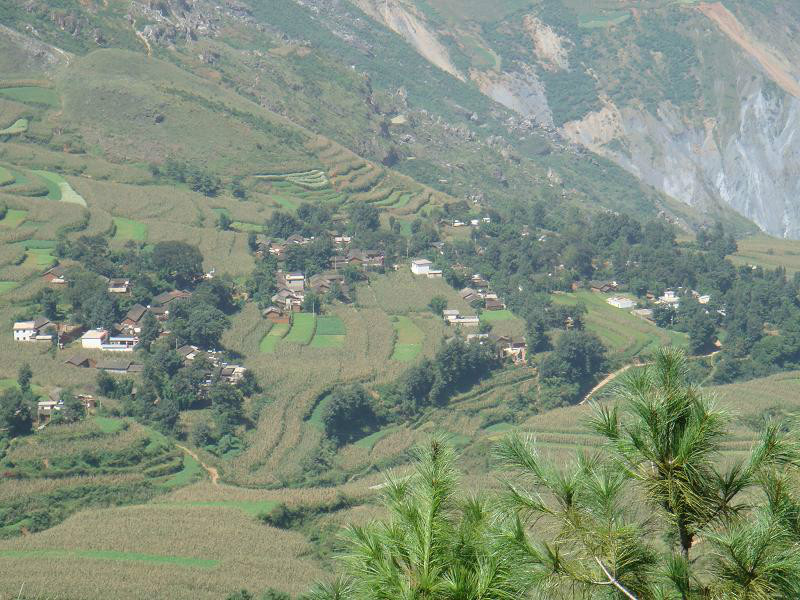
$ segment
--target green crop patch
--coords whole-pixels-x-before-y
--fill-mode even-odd
[[[404,344],[396,343],[393,352],[391,356],[391,360],[402,362],[410,362],[417,358],[421,352],[422,348],[421,344]]]
[[[0,295],[4,294],[14,289],[19,286],[19,282],[11,281],[0,281]]]
[[[113,222],[115,226],[115,230],[114,239],[120,241],[125,241],[130,240],[143,242],[147,240],[148,234],[148,226],[138,221],[121,217],[113,217]]]
[[[307,422],[320,429],[324,428],[323,420],[327,407],[330,402],[332,397],[329,395],[320,400],[317,404],[307,420]]]
[[[0,135],[19,135],[26,132],[28,129],[29,123],[28,119],[23,118],[17,120],[11,125],[4,129],[0,129]]]
[[[256,501],[235,500],[231,501],[196,501],[178,502],[156,503],[156,506],[161,506],[173,508],[223,508],[239,510],[249,515],[254,516],[268,512],[277,507],[279,503],[274,501]]]
[[[66,180],[59,174],[41,170],[32,171],[43,180],[47,186],[49,191],[47,197],[58,201],[76,204],[85,207],[87,206],[85,199],[76,192]]]
[[[296,313],[293,317],[291,328],[289,332],[284,339],[286,342],[307,345],[311,342],[315,331],[316,319],[316,315],[309,313]]]
[[[0,550],[0,560],[4,558],[42,558],[65,559],[85,559],[141,562],[207,569],[213,569],[219,565],[219,560],[186,557],[105,550],[34,549],[30,550]]]
[[[182,470],[168,477],[164,482],[160,484],[160,487],[169,489],[181,487],[187,485],[202,475],[203,470],[200,462],[190,455],[185,454],[183,458],[183,466]]]
[[[9,170],[4,167],[0,166],[0,187],[5,186],[12,185],[16,180],[15,175]]]
[[[230,223],[230,228],[237,231],[245,233],[260,233],[264,231],[264,226],[258,224],[239,221],[234,221]]]
[[[379,430],[353,443],[354,446],[371,451],[375,444],[400,428],[399,426],[392,426]]]
[[[113,434],[119,432],[123,428],[125,421],[121,419],[117,418],[99,416],[95,416],[94,421],[97,425],[102,433],[107,434]]]
[[[259,345],[260,352],[270,354],[274,354],[280,340],[286,336],[290,328],[290,324],[275,324],[270,330],[262,339]]]
[[[422,344],[425,338],[424,332],[408,317],[400,315],[393,318],[393,325],[397,334],[391,359],[400,362],[411,362],[422,352]]]
[[[28,210],[16,209],[7,209],[5,216],[0,221],[0,227],[12,229],[17,227],[23,223],[28,213]]]
[[[59,96],[54,90],[40,87],[28,86],[0,88],[0,96],[19,102],[28,104],[41,105],[49,107],[55,107],[59,106],[60,102]]]
[[[342,320],[336,316],[321,316],[317,318],[316,333],[319,336],[333,335],[340,336],[346,335],[346,329]]]
[[[488,323],[511,320],[515,318],[513,314],[510,310],[504,309],[503,310],[491,311],[485,311],[480,315],[480,320]]]
[[[55,263],[55,258],[52,254],[52,248],[32,248],[27,251],[27,257],[23,264],[26,266],[33,268],[39,268],[48,267]]]

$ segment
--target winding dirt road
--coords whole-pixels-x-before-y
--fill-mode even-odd
[[[196,460],[209,475],[210,478],[213,485],[219,486],[219,474],[218,470],[214,467],[209,466],[202,462],[199,457],[195,452],[184,446],[176,443],[176,446]]]

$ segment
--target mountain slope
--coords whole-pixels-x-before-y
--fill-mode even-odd
[[[610,0],[542,0],[499,2],[491,15],[470,5],[456,11],[448,0],[358,0],[359,7],[369,3],[376,18],[388,13],[426,14],[425,37],[434,31],[449,51],[449,58],[484,94],[546,129],[555,125],[563,137],[612,160],[638,178],[674,198],[704,211],[722,201],[773,235],[800,238],[800,214],[796,201],[799,184],[791,174],[798,169],[798,142],[795,137],[800,87],[796,67],[796,6],[790,2],[671,3],[648,0],[625,2]],[[419,30],[397,28],[386,17],[381,20],[417,48],[422,42]]]

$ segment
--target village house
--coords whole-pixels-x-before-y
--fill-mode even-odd
[[[312,276],[309,280],[309,288],[317,294],[324,295],[330,293],[337,285],[344,301],[350,301],[350,288],[342,275],[335,272],[327,272]]]
[[[443,310],[442,316],[448,324],[454,325],[475,326],[479,325],[480,321],[478,316],[462,316],[458,310],[453,309]]]
[[[645,308],[640,309],[636,309],[631,311],[632,314],[639,317],[649,321],[653,321],[653,309]]]
[[[43,279],[48,283],[58,285],[62,285],[67,283],[66,274],[66,266],[58,265],[53,267],[47,271],[43,275]]]
[[[680,299],[676,292],[672,290],[666,290],[663,295],[656,300],[656,304],[662,304],[673,305],[677,308],[678,304],[679,306]]]
[[[290,321],[290,315],[283,310],[275,306],[271,306],[267,308],[262,312],[263,318],[268,319],[271,323],[276,324],[288,324]]]
[[[411,272],[416,275],[427,275],[431,268],[433,264],[430,260],[422,258],[423,259],[415,259],[411,261]]]
[[[202,354],[205,354],[197,346],[191,345],[184,345],[177,349],[176,352],[181,358],[185,363],[193,360]]]
[[[218,377],[223,381],[233,385],[237,384],[243,377],[247,369],[245,367],[238,365],[230,365],[224,364]]]
[[[134,336],[110,336],[108,331],[103,329],[94,329],[88,331],[81,336],[81,344],[84,349],[94,349],[106,351],[131,351],[138,345],[138,338]]]
[[[93,329],[84,333],[81,337],[81,344],[84,349],[96,349],[100,350],[104,344],[108,341],[109,334],[107,330]]]
[[[591,291],[597,293],[609,293],[617,290],[618,286],[616,281],[591,281],[589,286]]]
[[[136,365],[133,361],[125,359],[113,359],[109,360],[97,361],[96,368],[109,374],[124,375],[135,372],[140,372],[137,370],[130,370]]]
[[[632,309],[636,307],[637,303],[633,300],[625,297],[619,296],[615,296],[607,299],[607,303],[610,305],[620,309]]]
[[[485,291],[490,285],[489,281],[479,274],[474,274],[471,278],[471,285],[480,292],[481,291]]]
[[[192,294],[191,292],[183,290],[174,290],[162,293],[154,297],[151,302],[151,306],[158,307],[166,307],[175,300],[181,300],[190,298]]]
[[[305,278],[304,273],[294,272],[292,273],[287,273],[285,276],[285,284],[287,288],[291,291],[296,292],[303,292],[305,288]]]
[[[65,361],[65,364],[76,367],[81,368],[96,368],[96,362],[93,358],[83,355],[79,354],[71,357]]]
[[[295,312],[300,311],[304,298],[304,294],[297,294],[289,290],[284,288],[271,297],[271,302],[277,307],[290,312],[294,311]]]
[[[131,291],[130,281],[128,279],[116,278],[111,278],[108,283],[108,293],[114,293],[125,294]]]
[[[132,306],[127,312],[120,324],[120,329],[125,332],[137,334],[141,332],[141,322],[147,311],[147,308],[137,303]]]
[[[48,394],[48,398],[37,402],[37,418],[40,423],[47,422],[51,419],[53,415],[62,410],[64,404],[61,398],[62,388],[56,388]],[[76,397],[87,411],[94,409],[96,404],[93,396],[79,393]]]
[[[335,245],[340,246],[349,245],[352,241],[352,237],[347,235],[343,235],[337,232],[330,233],[332,241]]]
[[[13,326],[13,335],[15,341],[52,341],[53,338],[52,334],[44,333],[45,328],[53,326],[49,320],[42,317],[40,317],[32,321],[27,321],[15,322]]]
[[[298,234],[293,234],[286,239],[286,245],[292,244],[299,245],[306,245],[312,242],[314,239],[313,237],[309,238],[306,238]]]
[[[481,301],[482,299],[476,290],[470,287],[466,287],[459,292],[460,297],[468,303],[471,304],[476,303]]]
[[[497,299],[495,298],[487,298],[485,301],[485,309],[489,311],[496,311],[505,309],[505,304]]]
[[[510,336],[499,336],[492,334],[491,338],[500,357],[503,358],[509,358],[516,364],[527,364],[527,344],[524,338],[514,338]]]
[[[443,271],[440,269],[429,269],[426,275],[428,279],[442,278],[443,276]]]

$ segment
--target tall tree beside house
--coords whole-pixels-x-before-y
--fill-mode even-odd
[[[434,296],[430,301],[428,306],[432,313],[437,316],[442,316],[443,311],[447,309],[447,299],[442,296]]]
[[[24,393],[18,389],[14,388],[8,388],[0,394],[0,440],[4,437],[12,438],[31,433],[33,429],[33,420],[30,407]]]
[[[30,364],[26,362],[21,365],[18,371],[17,383],[18,383],[20,390],[23,394],[29,394],[31,390],[31,385],[33,374]]]
[[[78,422],[86,416],[86,410],[82,401],[76,396],[68,390],[63,390],[60,395],[60,400],[62,404],[62,408],[58,413],[58,421],[66,423],[71,423]]]
[[[139,335],[139,342],[145,350],[149,350],[152,343],[157,339],[160,334],[161,329],[157,320],[153,314],[148,311],[142,318]]]

